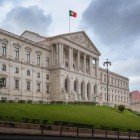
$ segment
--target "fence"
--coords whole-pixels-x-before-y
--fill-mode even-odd
[[[114,131],[108,130],[94,129],[90,128],[72,127],[60,125],[52,125],[40,124],[26,123],[16,122],[4,121],[0,121],[0,133],[2,129],[4,131],[3,127],[4,128],[7,128],[4,130],[10,130],[7,132],[14,132],[11,130],[16,130],[16,133],[19,129],[20,130],[19,133],[25,132],[29,134],[32,132],[36,132],[33,134],[48,135],[66,136],[84,137],[88,137],[105,138],[123,139],[132,139],[139,140],[140,138],[140,132],[134,132],[128,131],[130,132]]]

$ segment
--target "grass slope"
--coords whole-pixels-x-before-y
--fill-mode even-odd
[[[140,130],[140,117],[126,110],[122,113],[120,112],[116,109],[103,106],[94,106],[74,105],[56,105],[36,104],[29,104],[9,103],[0,103],[0,116],[14,116],[17,121],[24,117],[32,119],[38,119],[43,120],[43,119],[47,120],[56,121],[64,121],[77,123],[90,124],[94,125],[97,127],[104,126],[113,128],[128,129]]]

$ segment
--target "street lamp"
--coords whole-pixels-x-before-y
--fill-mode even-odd
[[[107,61],[102,64],[105,66],[107,66],[107,103],[108,101],[108,83],[109,85],[108,73],[109,71],[108,66],[111,66],[111,62],[108,61],[108,59],[105,60]]]

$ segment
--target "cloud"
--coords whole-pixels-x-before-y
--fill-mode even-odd
[[[126,75],[126,76],[133,75],[133,76],[140,75],[140,60],[138,59],[132,58],[130,58],[126,60],[122,60],[114,61],[112,64],[112,70],[115,71],[119,71],[117,72],[122,73]]]
[[[129,76],[130,84],[131,86],[132,84],[131,89],[132,90],[139,90],[140,92],[140,76],[131,76],[130,78]]]
[[[134,89],[135,91],[135,89],[140,90],[140,60],[135,58],[130,58],[126,60],[121,60],[115,61],[113,62],[111,67],[111,71],[113,71],[128,77],[130,81],[130,89]]]
[[[82,18],[82,20],[85,26],[88,28],[92,29],[95,34],[99,37],[101,41],[107,44],[116,44],[128,42],[135,40],[140,34],[140,27],[139,29],[140,21],[140,1],[138,0],[95,0],[97,1],[92,1],[88,8],[84,11]]]
[[[37,6],[31,6],[27,8],[23,7],[17,7],[13,9],[6,15],[5,20],[1,23],[1,27],[12,32],[20,34],[25,30],[30,30],[34,32],[37,32],[44,35],[47,34],[47,30],[48,31],[50,26],[52,22],[52,19],[50,15],[45,16],[42,9],[41,9]]]

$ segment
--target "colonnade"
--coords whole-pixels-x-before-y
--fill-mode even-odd
[[[52,63],[51,61],[52,66],[59,66],[67,69],[76,71],[80,72],[84,74],[88,74],[92,75],[93,73],[93,61],[95,61],[95,73],[94,71],[95,76],[98,76],[99,70],[99,59],[92,56],[83,52],[84,51],[79,50],[67,45],[60,43],[57,43],[53,44],[51,49],[52,53],[51,52]]]
[[[91,82],[90,81],[86,82],[83,80],[81,81],[76,78],[74,81],[72,80],[67,76],[64,80],[64,86],[65,92],[69,95],[73,94],[74,95],[76,96],[75,99],[76,100],[88,101],[93,100],[92,96],[93,94],[97,94],[97,84],[93,84],[95,85],[91,84]]]

